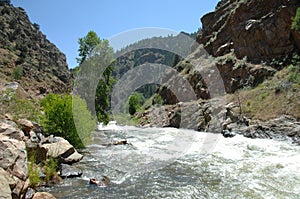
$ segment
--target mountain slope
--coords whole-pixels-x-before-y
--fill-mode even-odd
[[[65,56],[54,44],[53,45],[39,29],[39,25],[31,23],[24,9],[20,8],[16,8],[7,3],[0,2],[0,73],[2,84],[9,81],[16,81],[32,96],[43,96],[48,93],[64,93],[70,91],[70,81],[71,75],[68,69]]]

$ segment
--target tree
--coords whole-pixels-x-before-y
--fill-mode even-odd
[[[295,17],[292,18],[292,29],[297,31],[300,32],[300,7],[298,8],[297,9]]]
[[[85,37],[79,39],[80,46],[79,47],[80,56],[81,56],[80,62],[79,71],[77,71],[77,79],[81,80],[75,83],[75,89],[78,95],[79,95],[86,100],[89,110],[91,110],[93,114],[96,114],[99,121],[106,123],[108,123],[109,119],[110,97],[112,85],[115,81],[112,76],[113,67],[115,63],[114,58],[114,53],[113,48],[109,45],[109,41],[100,39],[95,32],[91,31]]]
[[[85,37],[81,38],[80,37],[78,41],[79,45],[79,58],[77,58],[77,62],[81,65],[88,57],[91,53],[101,42],[101,40],[98,36],[94,31],[89,31],[87,35]]]
[[[129,97],[128,102],[128,106],[129,114],[133,115],[138,111],[139,111],[141,107],[144,103],[145,102],[145,98],[142,93],[135,92]]]
[[[134,115],[138,110],[140,108],[138,96],[136,95],[131,95],[129,98],[129,113],[132,115]]]

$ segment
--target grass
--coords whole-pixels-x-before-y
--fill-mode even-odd
[[[300,77],[299,66],[294,66],[292,65],[276,73],[273,78],[264,82],[255,88],[251,89],[243,89],[230,96],[232,101],[237,101],[238,97],[240,98],[242,109],[243,114],[248,117],[256,119],[265,120],[271,119],[283,114],[294,116],[296,118],[300,119]]]
[[[9,113],[13,116],[14,120],[17,120],[21,118],[24,118],[40,123],[42,119],[42,116],[39,103],[37,101],[23,98],[18,94],[18,89],[16,92],[10,89],[7,89],[7,90],[0,92],[0,102],[2,106],[0,109],[0,114],[2,115],[6,115],[4,114]]]
[[[35,153],[27,153],[29,157],[28,156],[29,164],[28,166],[29,182],[30,187],[31,187],[35,188],[39,186],[44,182],[49,184],[52,183],[56,183],[60,181],[61,179],[58,174],[57,171],[58,164],[58,160],[50,157],[43,162],[37,164]],[[42,179],[40,176],[40,170],[41,172],[42,170],[45,175],[46,176]]]

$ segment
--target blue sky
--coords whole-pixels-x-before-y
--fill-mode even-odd
[[[201,26],[200,21],[200,17],[209,12],[213,11],[216,5],[219,0],[211,0],[207,1],[199,0],[176,1],[172,0],[153,0],[149,1],[141,0],[86,0],[84,1],[74,0],[12,0],[13,5],[19,7],[23,7],[26,11],[32,23],[36,23],[40,25],[42,31],[50,41],[54,43],[62,52],[66,54],[69,67],[71,68],[77,65],[76,58],[78,55],[78,38],[86,35],[89,30],[94,30],[101,39],[110,39],[123,32],[135,29],[141,29],[149,27],[155,27],[166,31],[158,32],[154,34],[156,36],[168,34],[169,29],[171,33],[183,31],[191,33],[195,31]],[[132,40],[138,40],[144,37],[148,37],[154,33],[148,35],[144,33],[138,34]],[[120,48],[120,46],[114,43],[113,48]]]

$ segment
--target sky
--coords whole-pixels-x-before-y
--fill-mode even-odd
[[[74,0],[11,0],[12,4],[17,7],[21,7],[25,9],[32,23],[36,23],[40,25],[40,29],[47,37],[54,44],[67,56],[67,61],[69,68],[77,67],[76,57],[78,57],[78,39],[85,36],[91,30],[95,31],[101,39],[107,39],[111,41],[111,44],[114,49],[119,49],[125,45],[141,39],[153,36],[165,36],[183,31],[189,33],[195,32],[201,25],[200,18],[207,13],[213,11],[219,0],[211,0],[207,1],[201,0],[180,0],[176,1],[172,0],[99,0],[86,0],[84,1]],[[135,34],[123,34],[127,32]],[[143,30],[141,31],[131,31],[133,30]]]

